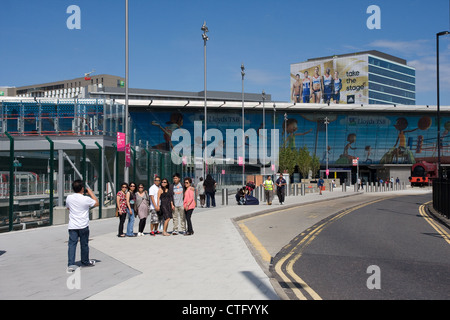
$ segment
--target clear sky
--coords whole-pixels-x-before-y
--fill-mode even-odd
[[[245,92],[259,93],[264,89],[276,101],[290,101],[290,64],[305,61],[310,58],[370,50],[377,50],[403,58],[416,68],[416,104],[436,104],[436,32],[450,30],[450,15],[449,0],[405,0],[395,1],[373,0],[318,1],[292,0],[271,1],[267,0],[226,0],[167,0],[163,1],[129,0],[130,36],[130,88],[190,91],[204,91],[204,58],[201,26],[205,20],[210,30],[207,52],[208,90],[241,92],[241,80],[240,67],[243,62],[246,69]],[[1,0],[0,35],[0,86],[21,86],[77,78],[94,69],[96,74],[125,75],[125,0]],[[450,105],[450,36],[440,37],[441,105]],[[365,23],[371,15],[365,12],[370,5],[378,5],[381,10],[381,30],[369,30]],[[81,30],[69,30],[66,23],[71,14],[65,13],[70,5],[77,5],[81,10]]]

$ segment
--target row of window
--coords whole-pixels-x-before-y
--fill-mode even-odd
[[[395,71],[413,76],[415,76],[415,70],[410,68],[405,67],[397,64],[382,60],[369,56],[369,64],[372,65],[377,66]]]
[[[415,77],[402,74],[392,71],[387,70],[371,65],[369,65],[369,73],[372,73],[380,75],[407,82],[413,84],[415,84]]]

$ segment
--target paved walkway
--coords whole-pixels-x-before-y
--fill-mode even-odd
[[[148,236],[129,238],[117,238],[118,219],[114,218],[90,221],[90,258],[98,261],[95,267],[83,268],[76,274],[66,274],[67,254],[67,225],[48,227],[0,234],[0,299],[106,299],[197,300],[273,300],[279,298],[269,277],[252,255],[245,240],[237,229],[233,219],[270,210],[316,201],[347,196],[357,196],[357,193],[337,190],[322,195],[314,194],[287,197],[282,207],[275,198],[272,207],[262,203],[258,206],[239,206],[235,204],[234,197],[230,197],[229,205],[209,209],[195,208],[192,220],[195,232],[194,236]],[[390,193],[399,194],[407,194],[413,192],[431,192],[428,190],[414,189]],[[77,262],[80,255],[78,246],[77,251]],[[138,219],[134,224],[137,233]],[[169,231],[173,227],[170,222]]]

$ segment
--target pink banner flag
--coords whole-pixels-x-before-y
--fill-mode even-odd
[[[118,151],[125,151],[125,133],[117,132],[117,147]]]

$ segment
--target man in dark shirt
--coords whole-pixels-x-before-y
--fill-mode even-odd
[[[283,177],[283,175],[281,172],[280,175],[278,179],[276,181],[277,191],[277,195],[281,206],[281,203],[282,205],[285,199],[286,187],[286,181]]]

